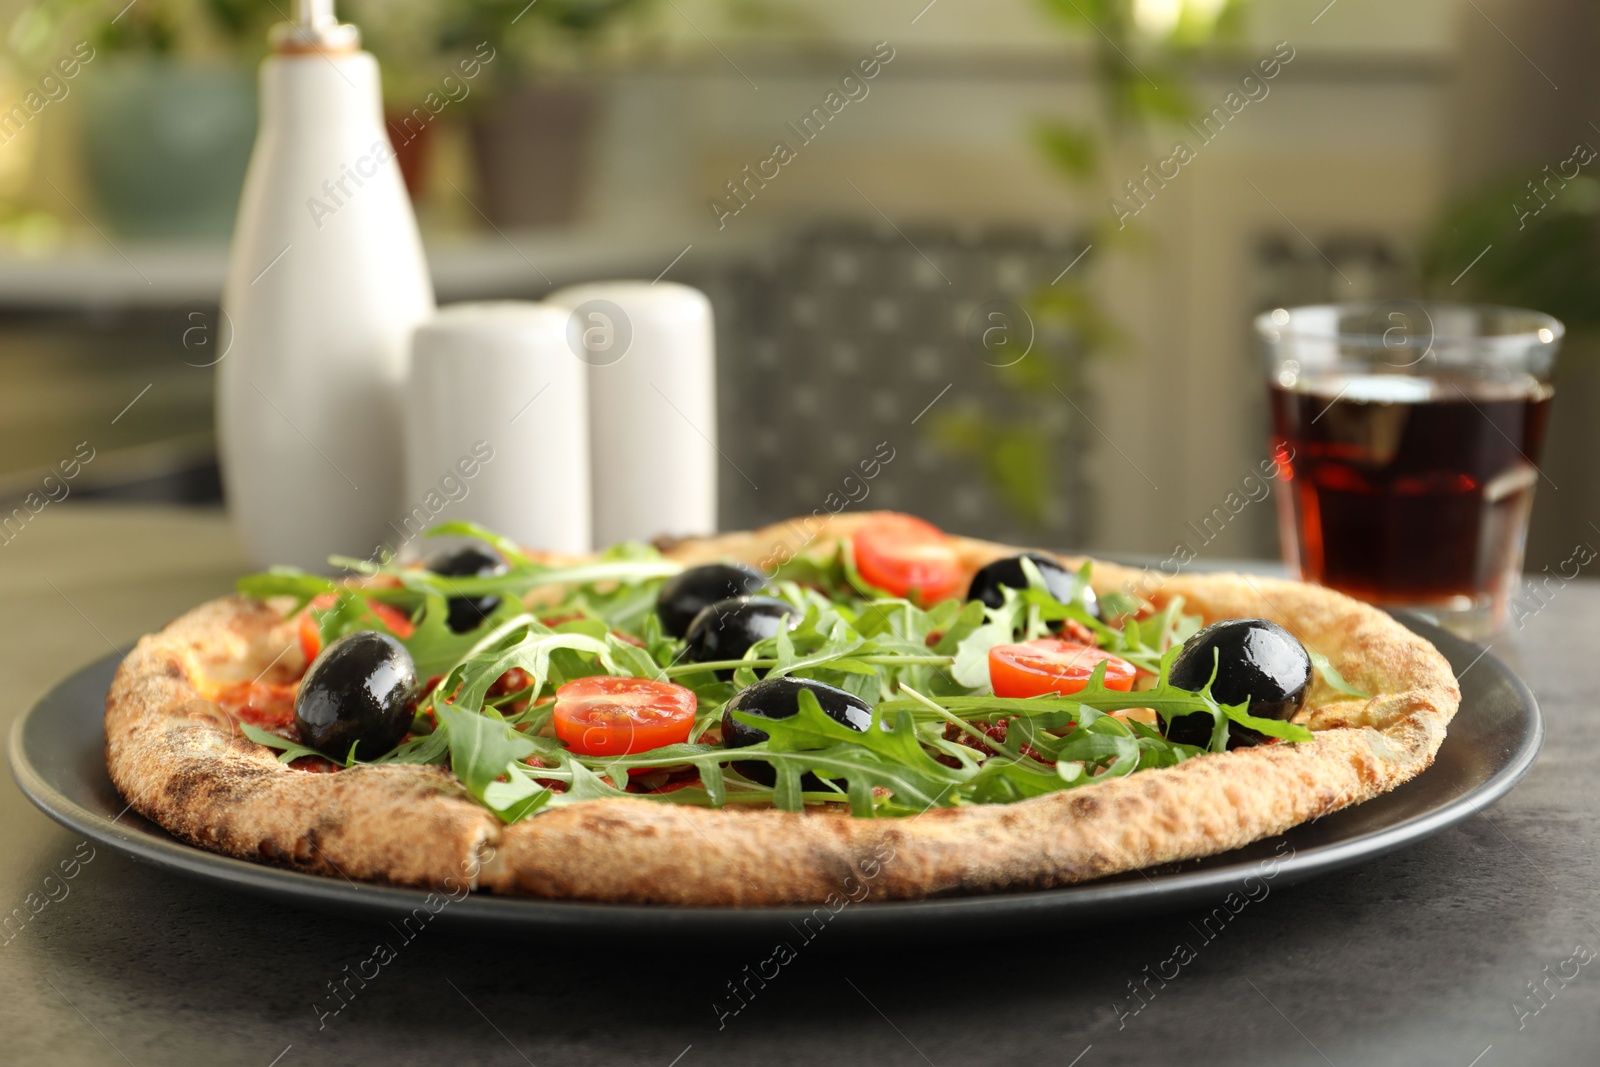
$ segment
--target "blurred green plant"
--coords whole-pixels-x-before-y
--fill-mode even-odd
[[[113,53],[146,53],[167,56],[180,51],[185,24],[180,12],[172,5],[158,4],[137,4],[117,22],[103,21],[96,25],[90,39],[98,49]]]
[[[500,85],[523,80],[530,74],[552,69],[561,70],[598,65],[604,58],[607,47],[615,44],[627,26],[638,27],[654,0],[541,0],[531,5],[526,0],[446,0],[438,5],[439,17],[435,46],[444,55],[471,49],[486,41],[503,60],[493,68],[493,76]]]
[[[589,69],[624,57],[648,32],[648,16],[656,0],[493,0],[344,0],[340,13],[361,27],[366,45],[381,61],[386,94],[391,100],[410,102],[435,86],[441,74],[485,44],[494,50],[495,61],[485,68],[487,76],[474,93],[470,107],[477,107],[502,89],[544,72]]]
[[[393,96],[408,99],[415,91],[433,87],[441,72],[485,42],[495,49],[498,61],[489,69],[503,83],[543,69],[575,67],[595,62],[626,26],[641,26],[654,0],[463,0],[341,0],[338,14],[362,27],[364,45],[380,59]],[[105,0],[36,0],[22,5],[12,21],[8,42],[17,52],[55,54],[66,34],[83,35],[105,52],[226,59],[254,65],[265,52],[268,28],[289,18],[292,0],[141,0],[123,9]]]
[[[217,31],[228,40],[236,44],[253,47],[258,41],[264,42],[266,30],[275,23],[284,20],[287,7],[278,0],[205,0],[204,7]]]
[[[7,39],[16,55],[53,57],[69,47],[73,41],[87,39],[102,54],[137,54],[253,63],[265,52],[267,27],[285,18],[279,11],[287,9],[289,0],[140,0],[125,7],[107,0],[32,0],[8,5],[13,11]]]
[[[1115,249],[1131,250],[1149,244],[1136,225],[1124,226],[1096,205],[1081,234],[1094,253],[1066,277],[1037,291],[1027,303],[1038,341],[1029,357],[997,370],[1009,393],[1003,405],[952,407],[933,422],[933,438],[951,452],[978,463],[1018,519],[1043,529],[1050,525],[1066,436],[1073,419],[1081,416],[1062,398],[1080,391],[1085,358],[1124,352],[1129,342],[1099,297],[1101,261]],[[1032,135],[1039,151],[1090,205],[1108,190],[1116,192],[1112,166],[1135,156],[1148,157],[1150,134],[1157,128],[1190,120],[1196,112],[1186,85],[1185,63],[1218,43],[1237,36],[1248,0],[1037,0],[1048,16],[1087,48],[1096,102],[1090,113],[1071,119],[1055,118],[1038,121]]]
[[[1559,318],[1574,335],[1600,330],[1600,186],[1600,180],[1581,174],[1550,192],[1550,201],[1529,218],[1525,214],[1542,203],[1528,190],[1525,178],[1492,181],[1450,203],[1421,245],[1418,264],[1425,294],[1435,298],[1504,304],[1538,309]]]
[[[284,18],[277,0],[140,0],[122,9],[103,0],[40,0],[24,5],[13,24],[13,40],[21,27],[28,27],[28,35],[49,40],[49,47],[59,51],[65,34],[82,35],[103,52],[253,60],[265,51],[267,27]]]

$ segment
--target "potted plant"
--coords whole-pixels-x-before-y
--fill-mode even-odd
[[[639,26],[649,0],[508,0],[452,0],[441,26],[440,43],[445,50],[475,50],[486,45],[494,54],[488,81],[469,119],[470,141],[478,172],[480,207],[498,227],[529,227],[570,223],[580,210],[601,103],[600,87],[593,78],[594,68],[612,60],[627,47],[626,28]]]
[[[1085,360],[1127,351],[1131,340],[1109,309],[1104,294],[1105,263],[1112,257],[1149,255],[1150,239],[1140,226],[1096,210],[1082,228],[1085,251],[1096,250],[1088,260],[1044,287],[1019,311],[1039,340],[1028,359],[1013,359],[991,349],[998,378],[1006,388],[1000,399],[952,404],[930,419],[929,434],[949,452],[980,466],[1014,516],[1044,537],[1052,533],[1052,508],[1067,433],[1073,420],[1089,418],[1075,400],[1063,408],[1062,397],[1083,392]],[[1091,200],[1116,187],[1114,179],[1148,160],[1159,136],[1193,115],[1186,63],[1205,50],[1238,34],[1246,0],[1177,0],[1162,5],[1131,0],[1037,0],[1042,12],[1074,38],[1072,56],[1090,67],[1093,108],[1080,114],[1043,119],[1034,132],[1038,149],[1071,187]],[[991,332],[978,331],[972,339],[989,350]]]
[[[57,10],[62,48],[71,52],[75,38],[83,41],[94,66],[80,78],[84,99],[81,151],[86,180],[105,220],[120,234],[147,239],[225,239],[231,229],[256,125],[254,62],[264,48],[266,26],[277,18],[271,0],[142,0],[113,18],[76,0],[47,5]]]

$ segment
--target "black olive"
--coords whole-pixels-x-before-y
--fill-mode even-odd
[[[665,632],[674,637],[684,638],[695,618],[705,607],[722,600],[756,594],[766,585],[766,578],[749,565],[715,563],[687,569],[666,582],[658,595],[656,610]]]
[[[992,609],[1003,607],[1004,598],[1001,588],[1027,589],[1029,584],[1021,564],[1021,559],[1026,558],[1034,563],[1044,580],[1046,588],[1050,595],[1063,604],[1071,602],[1076,577],[1072,572],[1050,557],[1037,553],[1026,554],[998,560],[983,567],[975,574],[967,593],[967,600],[979,600]],[[1098,600],[1093,588],[1084,585],[1081,603],[1090,615],[1100,619]]]
[[[778,633],[786,617],[791,628],[801,620],[803,613],[789,603],[770,597],[736,597],[718,601],[702,609],[692,622],[685,637],[685,655],[690,662],[710,662],[741,659],[751,646]],[[732,670],[719,670],[718,677],[732,678]]]
[[[727,748],[745,747],[769,739],[767,732],[735,720],[732,713],[736,711],[769,719],[789,718],[799,713],[798,693],[802,690],[811,691],[823,712],[831,719],[858,732],[864,732],[871,727],[872,709],[866,702],[845,691],[818,681],[784,676],[759,681],[737,693],[724,707],[722,722],[723,745]],[[746,760],[733,764],[736,770],[750,780],[771,786],[776,780],[775,768],[770,764],[762,761]],[[807,773],[802,776],[801,787],[803,791],[825,791],[829,789],[815,774]]]
[[[488,577],[505,573],[507,567],[495,554],[475,545],[468,545],[446,550],[431,557],[425,562],[426,569],[438,575],[448,577]],[[501,604],[501,598],[495,594],[479,597],[454,597],[449,599],[447,623],[452,632],[463,633],[477,628]]]
[[[303,743],[343,762],[353,745],[359,742],[358,757],[370,760],[390,751],[403,739],[413,719],[412,703],[417,689],[416,669],[410,653],[396,638],[373,631],[359,631],[342,636],[328,645],[312,663],[301,684],[295,702],[295,720]]]
[[[1211,679],[1215,660],[1216,677],[1210,691],[1220,704],[1235,705],[1248,701],[1248,714],[1262,718],[1289,720],[1303,707],[1312,681],[1312,663],[1303,645],[1283,628],[1265,619],[1231,619],[1209,625],[1190,638],[1173,662],[1167,681],[1179,688],[1198,692]],[[1179,717],[1167,724],[1166,735],[1172,741],[1203,746],[1209,743],[1214,720],[1198,713]],[[1263,735],[1235,724],[1229,724],[1230,748],[1261,743]]]

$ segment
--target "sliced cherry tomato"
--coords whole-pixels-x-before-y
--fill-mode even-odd
[[[578,755],[611,756],[638,752],[686,741],[693,725],[697,704],[694,692],[670,682],[628,677],[594,676],[574,680],[558,688],[552,719],[556,736]]]
[[[409,616],[397,607],[378,601],[368,601],[371,611],[396,637],[402,640],[409,638],[414,633],[415,627]]]
[[[298,625],[298,640],[304,659],[308,664],[315,659],[321,649],[320,627],[312,611],[323,611],[333,606],[337,601],[335,594],[322,594],[312,599],[300,617]],[[374,615],[397,637],[403,640],[411,636],[414,631],[414,626],[409,617],[399,609],[378,601],[369,599],[368,603]]]
[[[1097,647],[1051,638],[1044,638],[1025,643],[994,646],[989,653],[989,672],[995,695],[1002,697],[1030,697],[1051,693],[1072,694],[1084,689],[1097,664],[1106,663],[1104,683],[1107,689],[1129,691],[1138,671],[1133,664]]]
[[[321,643],[319,626],[312,609],[324,610],[331,605],[334,598],[330,593],[313,599],[299,617],[298,628],[298,641],[305,663],[310,664],[320,651]]]
[[[903,597],[915,592],[923,604],[931,604],[955,595],[968,578],[956,548],[947,535],[933,525],[913,516],[895,513],[885,513],[862,525],[852,534],[852,546],[856,568],[867,582],[894,595]]]

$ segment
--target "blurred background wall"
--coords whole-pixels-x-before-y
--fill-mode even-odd
[[[904,459],[871,502],[920,512],[955,529],[1031,542],[1164,556],[1265,457],[1265,413],[1248,322],[1278,304],[1428,294],[1529,304],[1573,326],[1556,400],[1549,474],[1532,533],[1531,565],[1565,558],[1600,516],[1594,428],[1595,221],[1600,189],[1586,170],[1532,215],[1528,183],[1599,138],[1593,7],[1573,0],[874,0],[539,0],[349,0],[340,6],[384,64],[390,123],[421,218],[441,300],[538,295],[554,286],[598,276],[668,277],[706,288],[719,314],[722,445],[748,476],[724,478],[723,524],[736,527],[811,510],[873,442],[889,440]],[[15,500],[83,439],[97,451],[75,493],[214,504],[210,369],[228,347],[216,306],[235,198],[253,130],[253,73],[275,5],[254,0],[0,1],[0,499]],[[1206,552],[1217,557],[1276,554],[1270,502],[1234,514]]]

